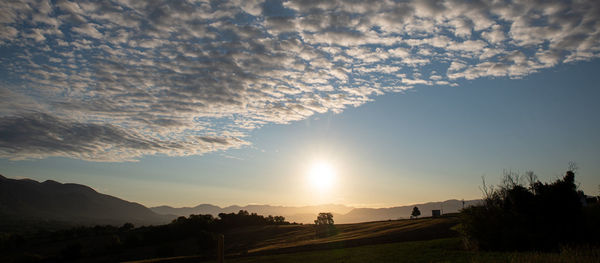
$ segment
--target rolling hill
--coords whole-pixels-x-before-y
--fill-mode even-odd
[[[462,202],[458,200],[451,200],[386,208],[355,208],[343,205],[329,204],[324,205],[293,207],[289,206],[255,205],[221,207],[209,204],[203,204],[193,207],[176,208],[168,206],[161,206],[149,208],[137,203],[130,202],[108,195],[100,193],[87,186],[69,183],[61,183],[50,180],[39,182],[29,179],[10,179],[0,175],[0,213],[2,221],[13,220],[28,220],[51,221],[86,224],[111,224],[116,225],[130,222],[137,225],[160,224],[166,223],[178,216],[188,216],[192,214],[210,214],[217,217],[219,213],[236,213],[240,210],[244,210],[261,215],[283,215],[287,221],[302,223],[312,223],[319,212],[332,212],[336,223],[353,223],[405,218],[409,218],[413,207],[418,206],[422,212],[422,216],[431,216],[431,209],[441,209],[445,213],[451,213],[459,211],[462,206]],[[465,206],[476,204],[479,200],[465,201]]]
[[[203,204],[193,207],[174,208],[169,206],[150,207],[155,213],[182,216],[188,216],[191,214],[210,214],[217,217],[219,213],[235,213],[241,210],[245,210],[251,213],[256,213],[260,215],[281,215],[286,217],[286,221],[302,223],[312,223],[316,216],[320,212],[333,212],[335,223],[354,223],[395,219],[409,218],[414,206],[418,206],[423,216],[431,216],[431,210],[439,209],[446,213],[454,213],[459,211],[463,206],[462,201],[458,200],[449,200],[441,202],[434,202],[386,208],[355,208],[342,205],[325,205],[294,207],[264,205],[230,206],[222,208],[218,206],[207,204]],[[467,200],[464,205],[467,207],[478,203],[481,200]]]
[[[81,224],[109,224],[118,225],[129,222],[139,225],[159,224],[168,223],[173,217],[157,214],[140,204],[123,200],[109,195],[98,193],[94,189],[80,184],[62,183],[50,180],[42,182],[28,179],[10,179],[0,175],[0,221],[16,221],[20,220],[37,221],[51,221]]]
[[[421,212],[421,217],[428,217],[432,216],[432,210],[442,210],[443,213],[455,213],[462,209],[463,205],[461,200],[448,200],[441,202],[433,202],[403,206],[384,208],[356,208],[347,213],[336,218],[336,222],[345,223],[365,222],[372,221],[378,221],[392,219],[409,218],[411,214],[413,207],[417,206]],[[464,200],[464,207],[467,207],[477,204],[482,200]]]
[[[296,207],[264,205],[250,205],[242,206],[234,205],[222,208],[218,206],[207,204],[203,204],[193,207],[188,207],[176,208],[169,206],[165,206],[151,207],[150,209],[156,213],[165,215],[188,216],[192,214],[210,214],[217,217],[219,213],[236,213],[241,210],[245,210],[251,213],[256,213],[260,215],[281,215],[285,216],[287,221],[302,223],[312,223],[318,213],[327,211],[332,212],[337,216],[344,214],[352,210],[354,208],[343,205],[338,205],[334,204]]]
[[[224,233],[226,262],[260,257],[254,262],[272,262],[268,260],[261,260],[261,256],[288,255],[296,255],[303,252],[328,251],[335,249],[347,249],[372,245],[425,240],[434,240],[457,237],[458,233],[452,229],[459,222],[458,217],[451,215],[438,218],[426,218],[407,220],[397,220],[348,224],[336,224],[337,233],[329,237],[316,238],[314,225],[286,225],[252,226],[232,229]],[[208,260],[215,257],[214,251],[186,256],[182,250],[180,256],[148,259],[131,262],[141,263],[192,262],[215,262]],[[313,262],[298,257],[296,262]]]

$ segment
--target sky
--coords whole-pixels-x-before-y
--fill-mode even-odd
[[[204,202],[218,205],[249,204],[302,205],[336,203],[357,206],[382,207],[450,199],[480,199],[482,179],[495,185],[505,172],[523,173],[532,169],[544,182],[561,178],[571,161],[578,163],[577,181],[587,194],[598,194],[600,183],[600,90],[600,2],[592,1],[303,1],[4,1],[0,6],[0,173],[11,178],[29,178],[86,184],[101,192],[147,205],[193,206]],[[310,181],[308,173],[321,163],[330,168],[333,183],[325,188]]]

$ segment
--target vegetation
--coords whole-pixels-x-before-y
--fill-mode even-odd
[[[325,237],[331,236],[337,234],[338,232],[335,226],[334,225],[333,214],[328,212],[326,213],[319,213],[319,214],[316,220],[314,220],[316,237],[320,238]]]
[[[242,210],[237,213],[226,214],[222,212],[217,219],[210,215],[191,215],[187,217],[180,217],[165,225],[134,228],[133,224],[127,223],[120,227],[110,226],[78,227],[52,232],[44,231],[29,235],[3,233],[0,237],[0,262],[36,261],[40,260],[55,261],[78,260],[94,258],[98,261],[119,261],[146,258],[196,254],[210,259],[214,255],[216,233],[223,233],[235,228],[256,226],[277,225],[290,225],[283,216],[262,216]]]
[[[332,225],[334,224],[333,215],[332,213],[319,213],[319,214],[317,218],[314,222],[316,225]]]
[[[563,246],[568,246],[598,243],[600,211],[597,201],[587,205],[585,194],[577,189],[574,172],[569,170],[563,178],[551,183],[541,183],[531,171],[522,176],[512,173],[506,173],[502,185],[496,188],[483,186],[485,197],[482,205],[469,207],[462,211],[462,231],[466,246],[473,249],[515,251],[533,250],[542,251],[558,251]],[[524,177],[529,181],[527,187],[522,183]]]
[[[268,262],[279,263],[311,262],[315,263],[326,262],[343,262],[348,263],[377,262],[381,263],[392,262],[463,262],[467,263],[478,262],[501,262],[526,263],[535,262],[566,263],[570,262],[591,263],[600,262],[600,250],[596,248],[584,247],[566,248],[557,253],[521,252],[489,252],[464,250],[461,240],[457,238],[447,238],[422,241],[402,242],[368,245],[356,247],[321,250],[269,255],[240,257],[227,259],[226,262],[235,263]],[[193,262],[191,261],[177,261],[181,262]]]
[[[483,186],[485,197],[481,205],[465,208],[459,216],[450,214],[437,218],[418,218],[421,214],[417,206],[412,209],[412,220],[397,220],[335,225],[332,213],[319,213],[313,225],[290,224],[281,216],[262,216],[242,210],[237,213],[222,213],[215,217],[208,215],[192,215],[175,219],[169,225],[136,227],[128,222],[120,227],[110,226],[78,227],[55,231],[0,233],[0,262],[35,262],[82,261],[111,262],[143,259],[147,262],[193,262],[213,260],[216,254],[216,235],[225,235],[225,252],[228,256],[227,262],[462,262],[600,262],[600,244],[597,238],[600,234],[600,205],[597,197],[587,196],[577,188],[574,171],[569,170],[563,178],[550,183],[541,183],[531,171],[522,176],[514,173],[506,173],[502,185],[494,187]]]
[[[412,211],[411,216],[411,218],[418,218],[421,214],[420,209],[419,211],[418,207],[415,206]]]
[[[140,262],[215,262],[215,243],[211,231],[222,231],[225,235],[227,262],[410,262],[599,262],[600,250],[596,247],[588,245],[564,246],[559,250],[550,253],[532,252],[500,252],[465,250],[461,239],[454,229],[460,221],[458,215],[445,215],[439,218],[423,218],[411,220],[398,220],[336,225],[338,234],[315,239],[314,232],[315,225],[273,224],[232,227],[233,223],[226,224],[222,221],[225,216],[216,218],[204,215],[194,215],[187,217],[182,217],[167,225],[135,228],[130,223],[121,227],[103,226],[70,229],[53,233],[53,237],[25,238],[22,244],[14,249],[0,252],[0,262],[65,261],[69,260],[82,261],[109,262],[146,259]],[[228,222],[242,222],[246,224],[265,223],[248,219],[253,215],[242,212],[234,214]],[[20,251],[20,257],[14,257],[14,251]],[[203,240],[212,242],[203,244]]]

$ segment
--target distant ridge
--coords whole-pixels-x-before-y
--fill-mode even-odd
[[[353,222],[365,222],[362,220],[371,221],[378,221],[392,219],[409,218],[412,212],[413,207],[417,206],[421,213],[421,217],[428,217],[432,216],[432,210],[442,210],[443,214],[450,213],[454,213],[459,212],[463,205],[461,200],[452,199],[441,202],[433,202],[386,208],[356,208],[346,214],[341,216],[340,221],[348,223]],[[482,201],[478,199],[474,200],[465,200],[464,207],[468,207],[479,203]]]
[[[251,213],[256,213],[260,215],[283,215],[289,222],[308,223],[312,223],[319,212],[333,212],[335,223],[354,223],[385,220],[392,219],[409,218],[414,206],[418,206],[423,216],[431,216],[431,210],[443,210],[443,213],[454,213],[459,211],[463,205],[461,200],[449,200],[441,202],[433,202],[386,208],[357,208],[341,205],[325,205],[294,207],[264,205],[230,206],[222,208],[218,206],[207,204],[203,204],[193,207],[188,207],[176,208],[169,206],[162,206],[149,208],[159,214],[181,216],[188,216],[191,214],[210,214],[217,217],[219,213],[235,213],[241,210],[245,210]],[[465,208],[478,203],[482,200],[465,200]]]
[[[164,224],[170,222],[174,217],[195,214],[210,214],[217,217],[219,213],[236,213],[240,210],[244,210],[261,215],[280,215],[286,217],[286,221],[302,223],[312,223],[319,212],[333,212],[335,223],[355,223],[393,219],[408,218],[414,206],[418,206],[423,217],[431,216],[431,210],[438,209],[446,213],[458,212],[462,207],[462,200],[451,200],[386,208],[357,208],[335,204],[296,207],[265,205],[251,205],[241,206],[235,205],[222,208],[211,204],[201,204],[194,207],[188,207],[176,208],[168,206],[160,206],[149,208],[137,203],[127,201],[108,195],[99,193],[87,186],[78,184],[62,183],[51,180],[40,182],[29,179],[11,179],[0,175],[0,223],[10,220],[14,221],[23,220],[55,221],[79,224],[106,224],[119,225],[129,221],[137,225]],[[466,207],[476,204],[482,200],[469,200],[464,202]]]
[[[209,204],[203,204],[193,207],[188,207],[176,208],[169,206],[165,206],[151,207],[150,209],[156,213],[165,215],[188,216],[191,214],[210,214],[217,217],[219,213],[236,213],[240,210],[245,210],[252,213],[256,213],[260,215],[281,215],[285,216],[287,221],[302,223],[312,223],[316,216],[320,212],[329,211],[338,214],[346,213],[352,210],[354,208],[343,205],[331,204],[324,205],[306,206],[295,207],[289,206],[257,205],[250,205],[242,206],[234,205],[221,208],[221,207]]]
[[[52,180],[48,180],[41,183],[30,179],[11,179],[0,175],[0,221],[31,220],[64,222],[78,224],[105,224],[120,225],[126,222],[130,222],[139,225],[159,224],[168,223],[172,217],[157,214],[140,204],[126,201],[109,195],[99,193],[87,186],[78,184],[66,183],[60,183]]]
[[[214,205],[206,204],[201,204],[194,207],[190,207],[174,208],[170,206],[161,206],[149,208],[156,213],[166,215],[187,216],[191,214],[199,214],[198,211],[202,211],[201,215],[202,214],[207,214],[216,215],[222,212],[222,208]]]

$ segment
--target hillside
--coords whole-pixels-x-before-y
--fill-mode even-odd
[[[442,209],[446,213],[456,212],[463,206],[460,200],[452,200],[387,208],[356,208],[335,204],[295,207],[264,205],[230,206],[222,208],[211,204],[203,204],[193,207],[176,208],[168,206],[153,207],[149,209],[138,203],[130,202],[108,195],[100,193],[87,186],[69,183],[61,183],[50,180],[39,182],[29,179],[10,179],[0,175],[0,212],[2,225],[6,225],[24,220],[64,223],[93,224],[113,224],[117,225],[129,222],[140,225],[169,223],[175,216],[187,216],[191,214],[210,214],[217,217],[219,213],[235,213],[242,210],[261,215],[283,215],[289,222],[311,223],[319,212],[333,212],[337,224],[352,223],[408,218],[414,206],[418,206],[422,212],[422,216],[431,216],[431,209]],[[478,200],[465,201],[465,207],[475,204]]]
[[[350,224],[344,224],[334,225],[338,233],[331,236],[322,238],[316,238],[314,225],[279,225],[244,227],[232,229],[224,233],[225,251],[228,257],[227,261],[269,255],[284,255],[310,251],[317,251],[344,248],[344,249],[369,245],[445,238],[456,237],[458,233],[451,229],[458,223],[458,218],[453,216],[438,218],[428,218],[409,220],[398,220]],[[179,254],[174,254],[170,257],[148,259],[137,262],[196,262],[206,260],[215,257],[214,252],[210,251],[206,254],[201,254],[185,256],[183,250]],[[181,243],[178,247],[182,247]]]
[[[6,225],[19,220],[36,221],[53,221],[80,224],[109,224],[120,225],[126,222],[130,222],[138,225],[143,224],[160,224],[169,222],[171,217],[157,214],[140,204],[123,200],[109,195],[99,193],[89,187],[79,184],[61,183],[49,180],[43,182],[27,179],[10,179],[0,175],[0,207],[1,223]]]
[[[432,210],[442,210],[443,213],[454,213],[459,212],[463,205],[461,200],[448,200],[441,202],[433,202],[403,206],[384,208],[355,208],[348,213],[337,217],[336,222],[344,223],[361,222],[376,221],[392,219],[409,218],[412,211],[413,207],[417,206],[421,212],[421,216],[428,217],[432,215]],[[468,207],[478,203],[482,200],[465,200],[464,207]]]
[[[431,210],[438,209],[443,210],[444,213],[454,213],[459,211],[463,206],[462,201],[458,200],[448,200],[441,202],[434,202],[386,208],[357,208],[341,205],[325,205],[294,207],[263,205],[231,206],[222,208],[218,206],[207,204],[203,204],[193,207],[187,207],[177,208],[166,206],[152,207],[151,209],[158,214],[184,216],[188,216],[191,214],[210,214],[217,217],[219,213],[234,213],[243,210],[261,215],[283,215],[289,222],[308,223],[312,223],[316,216],[320,212],[333,212],[336,223],[354,223],[409,218],[414,206],[418,206],[422,213],[422,216],[431,216]],[[481,200],[469,200],[465,202],[465,207],[473,205]]]
[[[165,206],[151,207],[150,209],[156,213],[165,215],[188,216],[192,214],[210,214],[216,217],[220,213],[236,213],[241,210],[245,210],[251,213],[256,213],[260,215],[280,215],[285,216],[287,221],[302,223],[311,223],[319,212],[327,211],[332,212],[337,216],[347,213],[354,208],[343,205],[330,204],[328,205],[302,206],[298,207],[288,206],[258,205],[250,205],[242,206],[234,205],[225,207],[221,207],[209,204],[202,204],[194,207],[186,207],[176,208],[169,206]]]
[[[233,252],[245,249],[248,253],[257,254],[285,253],[319,249],[327,249],[337,247],[350,247],[371,244],[405,241],[425,240],[457,236],[456,232],[450,228],[458,223],[458,217],[445,217],[443,218],[428,218],[409,220],[397,220],[335,225],[338,233],[332,236],[321,238],[315,238],[315,230],[313,225],[269,226],[250,228],[237,229],[224,234],[227,240],[236,240],[226,248]],[[243,242],[248,236],[255,237],[260,242],[247,243]]]

